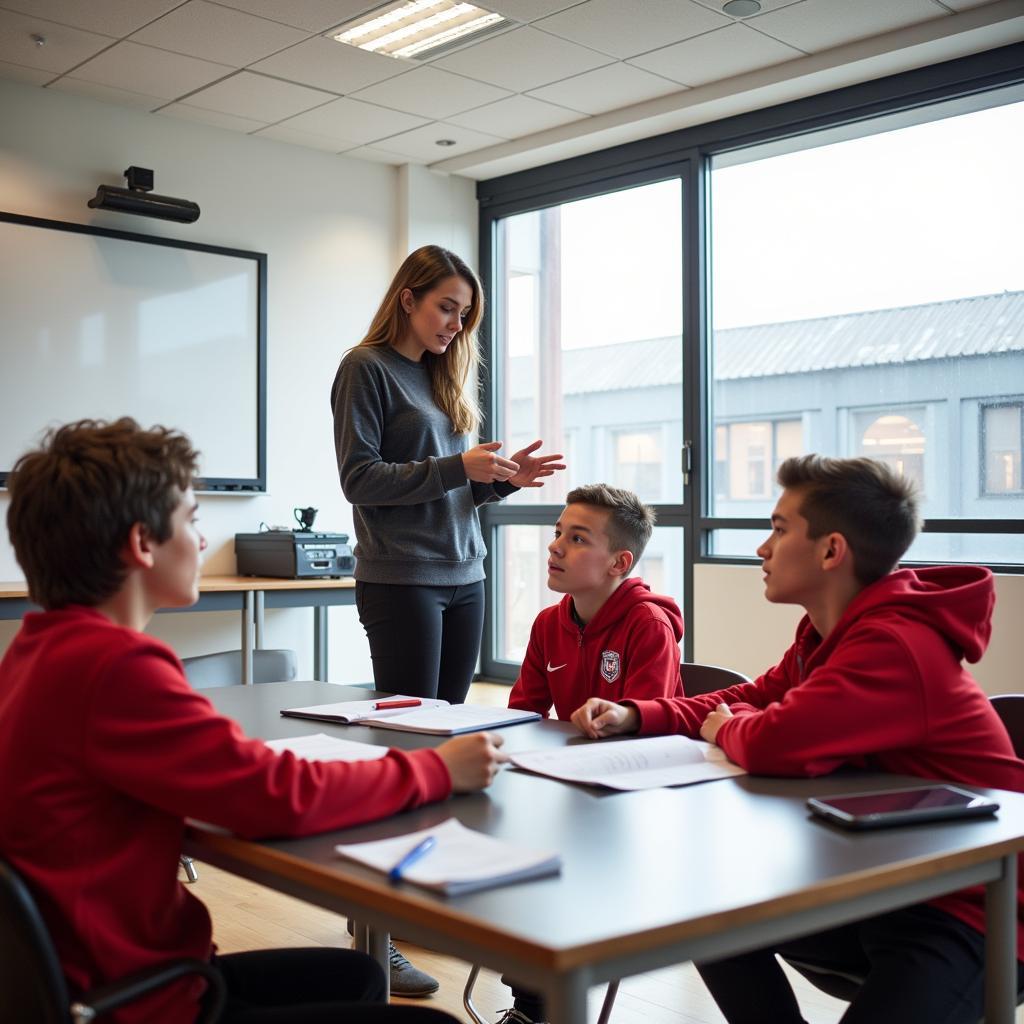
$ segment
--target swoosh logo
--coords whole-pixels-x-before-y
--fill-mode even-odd
[[[552,666],[549,660],[547,667],[547,672],[554,672],[566,667],[567,662],[557,666]]]

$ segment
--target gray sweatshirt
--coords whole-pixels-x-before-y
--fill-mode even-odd
[[[363,346],[350,350],[341,362],[331,393],[337,461],[343,494],[353,507],[357,555],[356,580],[379,583],[446,586],[465,585],[483,580],[484,546],[476,506],[500,499],[516,489],[509,484],[482,484],[468,481],[461,456],[468,447],[468,436],[453,433],[451,420],[434,404],[427,364],[410,360],[389,347]]]

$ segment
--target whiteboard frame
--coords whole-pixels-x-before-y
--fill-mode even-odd
[[[253,262],[257,272],[256,348],[257,424],[257,477],[208,477],[196,480],[196,490],[203,492],[250,494],[267,493],[266,456],[267,384],[267,253],[236,249],[62,221],[34,217],[0,211],[0,221],[47,230],[89,235],[130,242],[203,252]],[[0,488],[5,488],[11,469],[0,467]]]

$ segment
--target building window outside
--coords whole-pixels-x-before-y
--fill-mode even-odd
[[[786,458],[804,453],[802,419],[786,419],[717,424],[715,428],[715,465],[716,497],[723,500],[752,501],[768,501],[779,493],[775,477],[778,467]]]
[[[982,465],[983,469],[982,493],[986,496],[999,496],[1020,495],[1024,490],[1022,479],[1022,449],[1024,443],[1024,402],[981,406]]]
[[[649,430],[615,430],[612,435],[613,459],[612,473],[616,485],[632,491],[645,502],[658,501],[662,494],[662,468],[664,456],[662,450],[661,427]]]
[[[878,411],[858,411],[854,413],[854,435],[857,440],[857,446],[853,454],[869,457],[886,463],[902,475],[914,481],[923,493],[925,485],[925,470],[926,438],[923,426],[925,422],[925,408]]]

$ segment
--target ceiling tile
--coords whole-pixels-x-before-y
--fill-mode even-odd
[[[503,139],[495,136],[474,131],[444,122],[435,122],[405,133],[380,140],[377,147],[393,153],[429,163],[501,143]],[[437,145],[437,139],[454,139],[455,145],[443,147]]]
[[[362,147],[345,152],[345,156],[373,162],[398,166],[408,163],[426,163],[426,160],[417,160],[401,155],[389,153],[374,147]]]
[[[379,5],[381,0],[214,0],[221,5],[312,32],[323,32],[355,17]]]
[[[332,98],[330,94],[248,72],[243,70],[231,77],[187,97],[187,105],[258,120],[265,124],[280,120],[310,109]]]
[[[679,84],[626,63],[616,63],[531,91],[529,95],[589,114],[595,115],[679,91]]]
[[[530,22],[557,12],[581,2],[581,0],[485,0],[487,9],[504,15],[509,18],[523,22]]]
[[[338,139],[290,128],[284,125],[275,125],[263,129],[255,133],[258,137],[263,137],[333,153],[337,153],[357,147],[356,143],[343,141]]]
[[[87,2],[80,0],[3,0],[2,7],[50,20],[66,25],[115,37],[120,37],[135,31],[154,19],[158,18],[180,4],[182,0],[107,0]]]
[[[332,39],[318,36],[291,47],[253,65],[252,69],[315,87],[346,94],[403,73],[417,66],[410,62],[364,51],[357,48],[338,43]]]
[[[65,75],[48,87],[54,90],[85,96],[119,106],[143,110],[152,111],[166,103],[166,97],[149,95],[90,81],[81,80]]]
[[[225,129],[246,133],[253,132],[265,126],[265,121],[252,119],[210,110],[201,109],[184,103],[175,103],[166,106],[159,110],[159,114],[171,116],[177,118],[206,124]]]
[[[355,100],[343,98],[289,119],[285,126],[359,144],[363,144],[416,127],[424,123],[424,118],[387,109]]]
[[[426,117],[439,119],[510,96],[509,91],[427,65],[356,92],[355,98]]]
[[[734,24],[692,39],[677,43],[633,59],[630,63],[692,87],[722,79],[804,56],[802,52],[740,24]]]
[[[83,31],[30,16],[0,9],[0,60],[24,67],[61,73],[69,70],[114,42],[112,38]],[[46,42],[41,46],[33,40],[32,35],[42,36]]]
[[[518,95],[448,118],[450,123],[507,139],[516,138],[581,119],[584,115],[568,109],[525,96]]]
[[[201,0],[190,1],[131,36],[132,40],[208,60],[240,67],[265,57],[304,38],[304,31]]]
[[[533,27],[613,55],[622,58],[633,56],[729,24],[729,19],[688,0],[644,0],[642,17],[633,6],[620,0],[588,0],[582,4],[534,23]]]
[[[747,19],[744,24],[809,53],[816,52],[895,29],[944,16],[944,9],[930,0],[859,0],[855,4],[845,0],[803,0],[792,5]]]
[[[73,76],[78,79],[158,97],[164,100],[173,99],[232,73],[233,68],[124,40],[74,70]]]
[[[32,85],[42,85],[54,79],[54,73],[38,69],[0,61],[0,79],[20,82]]]
[[[438,60],[436,64],[449,70],[518,92],[529,90],[612,62],[610,58],[586,48],[529,27],[523,27],[482,41]]]

